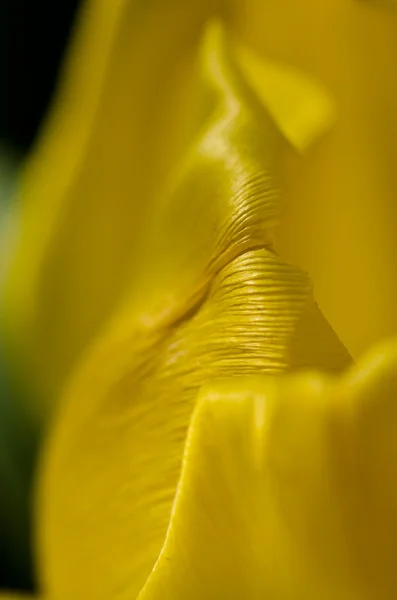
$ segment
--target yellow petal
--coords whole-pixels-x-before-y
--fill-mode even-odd
[[[397,345],[395,341],[390,347],[382,348],[340,379],[314,373],[274,378],[241,378],[213,384],[202,390],[191,423],[185,449],[184,463],[165,543],[158,560],[139,600],[216,600],[220,598],[258,600],[265,598],[292,600],[303,598],[358,600],[392,600],[397,594],[395,559],[397,548],[396,470],[397,444],[395,433],[397,422]]]
[[[338,120],[335,128],[297,168],[289,193],[290,211],[277,246],[280,252],[309,272],[314,282],[317,298],[325,314],[355,357],[379,339],[397,333],[397,286],[395,274],[397,255],[397,202],[397,176],[395,166],[397,143],[397,71],[395,67],[397,56],[397,4],[391,0],[366,2],[339,0],[282,0],[275,2],[249,0],[240,3],[236,24],[243,30],[239,33],[259,52],[300,68],[312,74],[327,87],[334,96],[338,107]]]
[[[237,42],[236,47],[237,58],[244,72],[247,79],[259,97],[272,115],[281,131],[291,144],[301,153],[306,152],[314,142],[334,125],[336,118],[336,108],[334,100],[326,89],[321,86],[319,82],[300,70],[278,61],[271,60],[262,56],[243,44]]]
[[[146,218],[150,216],[154,197],[163,183],[165,174],[181,154],[197,125],[197,116],[186,111],[194,94],[194,53],[205,18],[217,10],[217,3],[207,0],[196,2],[143,2],[136,0],[90,0],[84,3],[54,105],[38,144],[22,176],[20,197],[21,227],[19,244],[7,290],[2,325],[6,330],[13,360],[22,362],[22,375],[44,405],[54,398],[82,351],[112,311],[122,295],[139,251],[139,236],[146,228]]]
[[[198,40],[206,18],[224,8],[210,0],[168,3],[156,0],[149,5],[139,2],[89,0],[83,6],[53,108],[38,144],[25,169],[20,196],[21,231],[4,303],[2,323],[18,382],[22,380],[37,399],[36,412],[45,411],[57,395],[82,352],[115,309],[140,267],[142,239],[156,211],[156,200],[170,171],[184,153],[203,122],[206,113],[199,99],[196,53]],[[295,72],[268,61],[262,64],[240,43],[239,58],[249,79],[286,137],[299,149],[305,147],[332,122],[334,108],[324,92]]]
[[[136,598],[154,565],[164,541],[180,471],[185,436],[199,388],[208,381],[227,376],[278,372],[307,365],[336,371],[344,368],[351,359],[314,304],[308,276],[273,253],[272,240],[279,202],[277,175],[283,162],[287,144],[235,64],[221,27],[215,23],[208,31],[203,44],[201,65],[207,122],[170,185],[170,193],[159,200],[141,255],[140,269],[134,274],[130,299],[81,368],[64,399],[44,456],[38,495],[39,566],[44,590],[59,600],[109,599],[125,591],[130,598]]]

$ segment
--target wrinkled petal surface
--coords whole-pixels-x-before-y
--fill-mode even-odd
[[[340,378],[311,373],[271,378],[243,378],[212,384],[202,390],[192,419],[185,448],[184,463],[165,545],[139,600],[264,599],[296,600],[305,598],[355,600],[392,600],[397,594],[395,559],[397,548],[396,440],[397,412],[397,342],[377,350]]]
[[[395,274],[397,255],[397,176],[395,166],[397,143],[397,69],[397,4],[392,0],[350,1],[342,0],[282,0],[276,1],[247,0],[236,3],[236,23],[240,35],[259,53],[302,69],[316,77],[334,96],[337,108],[336,126],[297,166],[291,175],[288,216],[283,221],[278,250],[309,273],[315,283],[317,301],[355,359],[373,343],[397,333],[397,286]]]
[[[226,18],[231,11],[231,3],[211,0],[165,2],[86,0],[76,24],[72,47],[63,70],[53,108],[23,176],[20,197],[22,226],[2,309],[2,322],[15,379],[24,383],[27,396],[33,396],[31,409],[40,416],[52,405],[84,350],[113,313],[140,271],[142,238],[157,211],[157,204],[169,173],[187,151],[198,132],[204,125],[207,114],[201,98],[198,72],[197,47],[206,19],[221,12]],[[240,56],[249,80],[256,80],[256,92],[265,99],[269,110],[289,141],[299,149],[306,147],[318,134],[329,126],[334,110],[325,94],[304,81],[300,74],[268,62],[261,66],[249,51],[243,51]]]
[[[123,594],[136,599],[150,573],[163,545],[180,471],[185,437],[198,391],[204,383],[229,376],[277,373],[309,366],[339,372],[351,359],[313,302],[309,277],[274,253],[273,239],[280,206],[280,174],[289,145],[272,117],[242,74],[220,24],[210,25],[203,42],[200,61],[205,124],[169,183],[168,193],[158,200],[156,213],[148,227],[130,297],[81,368],[64,399],[44,455],[37,504],[39,539],[39,566],[44,591],[60,600],[110,599]]]

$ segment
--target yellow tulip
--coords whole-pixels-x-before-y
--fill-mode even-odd
[[[187,438],[183,467],[164,545],[138,600],[254,599],[273,598],[292,600],[303,598],[361,600],[394,598],[397,590],[397,577],[394,564],[397,547],[396,439],[395,428],[397,417],[397,346],[395,342],[379,348],[341,378],[333,378],[313,373],[273,378],[231,379],[204,387],[200,394]]]
[[[371,345],[386,336],[397,334],[397,285],[395,276],[397,215],[397,176],[394,164],[397,133],[396,99],[397,79],[397,3],[393,0],[271,0],[267,1],[245,0],[239,4],[240,10],[236,22],[243,37],[258,52],[304,69],[325,84],[335,99],[338,109],[338,118],[334,129],[312,151],[293,177],[288,190],[290,208],[283,223],[277,250],[310,273],[316,287],[316,297],[323,311],[355,358]]]
[[[288,146],[264,106],[260,104],[243,78],[218,23],[208,28],[201,52],[201,74],[207,121],[170,183],[168,193],[159,199],[140,254],[140,264],[130,296],[70,388],[46,453],[38,504],[40,519],[39,556],[44,590],[58,598],[106,598],[125,588],[136,599],[150,572],[164,542],[180,470],[184,442],[195,400],[202,383],[223,377],[278,372],[307,365],[338,370],[349,364],[349,356],[320,315],[312,299],[308,277],[273,252],[274,229],[279,203],[277,176]],[[137,551],[136,560],[131,561],[131,539]]]
[[[336,127],[306,155],[286,187],[290,201],[277,241],[278,252],[308,272],[316,285],[316,294],[323,311],[355,358],[373,342],[397,331],[396,290],[393,284],[396,216],[394,197],[396,188],[393,145],[397,128],[394,103],[397,75],[394,65],[397,54],[397,14],[395,2],[332,0],[277,1],[239,0],[215,0],[163,2],[157,0],[146,6],[139,2],[87,0],[77,27],[56,103],[22,180],[20,242],[6,296],[3,322],[16,375],[36,397],[35,410],[46,413],[85,349],[117,308],[136,270],[143,235],[154,211],[155,200],[172,170],[195,137],[203,117],[198,99],[197,46],[206,22],[213,14],[222,14],[231,33],[262,58],[275,58],[311,74],[331,92],[339,109]],[[267,101],[279,102],[282,93],[267,90]],[[287,129],[296,129],[296,115],[285,116]]]
[[[130,280],[139,256],[141,237],[151,216],[153,202],[171,167],[182,154],[196,127],[197,117],[186,109],[195,91],[194,65],[197,43],[205,19],[214,12],[213,1],[167,3],[156,0],[151,7],[139,2],[88,0],[83,7],[60,85],[58,96],[36,148],[21,179],[21,223],[20,240],[3,303],[5,315],[2,322],[16,379],[24,379],[29,391],[37,401],[34,407],[37,418],[47,411],[90,339],[95,336],[117,304]]]
[[[352,99],[358,99],[364,81],[343,66],[340,78],[334,74],[343,48],[357,58],[368,10],[391,30],[397,27],[393,12],[381,6],[352,8],[350,3],[325,0],[318,56],[310,65],[310,37],[302,29],[290,2],[280,3],[286,19],[296,16],[289,45],[277,24],[278,7],[272,3],[88,2],[66,71],[65,84],[40,144],[25,172],[20,248],[13,267],[6,302],[10,351],[41,401],[44,414],[68,382],[46,443],[37,484],[37,567],[44,600],[367,599],[396,597],[397,583],[392,562],[397,541],[394,524],[393,426],[397,352],[394,346],[381,348],[352,368],[349,354],[318,309],[302,265],[317,277],[318,293],[354,354],[384,333],[393,333],[393,314],[387,308],[389,291],[393,298],[393,280],[374,291],[374,249],[365,247],[372,298],[384,300],[362,337],[352,333],[365,325],[360,319],[362,306],[346,317],[326,298],[330,283],[339,285],[332,266],[341,266],[341,283],[352,265],[343,235],[335,234],[343,250],[334,247],[323,231],[311,198],[318,192],[326,156],[332,169],[338,156],[337,142],[357,153],[352,164],[366,164],[366,183],[345,179],[348,162],[335,167],[340,183],[347,183],[338,198],[353,217],[364,190],[367,201],[364,223],[385,232],[382,210],[376,211],[372,194],[383,186],[374,147],[361,145],[360,123],[373,124],[367,107],[352,119]],[[378,250],[387,276],[391,276],[392,241]],[[346,293],[353,294],[368,283],[349,278]],[[321,242],[316,246],[302,219],[317,227]],[[260,22],[264,31],[273,17],[268,46],[262,43]],[[284,184],[288,201],[286,213],[279,194]],[[330,47],[334,22],[342,29]],[[333,189],[324,175],[325,200]],[[297,230],[291,232],[291,218],[298,211]],[[320,271],[320,261],[329,269],[329,282]],[[282,373],[312,369],[305,374]]]

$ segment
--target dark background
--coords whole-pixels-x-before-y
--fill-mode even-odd
[[[23,157],[31,147],[51,99],[57,79],[58,70],[70,33],[79,0],[0,0],[0,141],[5,142]],[[9,589],[31,590],[35,587],[31,554],[28,548],[21,548],[20,558],[16,561],[6,542],[0,526],[0,589]],[[4,500],[7,490],[0,488],[0,495]],[[27,499],[21,501],[27,504]]]
[[[56,80],[59,63],[64,51],[79,0],[0,0],[0,80],[1,84],[0,125],[0,139],[7,140],[18,149],[25,151],[31,146],[51,97]]]

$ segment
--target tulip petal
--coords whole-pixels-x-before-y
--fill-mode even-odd
[[[354,1],[338,0],[283,0],[275,1],[248,0],[239,3],[235,23],[245,41],[265,56],[282,61],[311,74],[326,86],[335,99],[337,110],[337,120],[333,129],[299,164],[290,184],[288,217],[283,223],[277,250],[309,273],[316,287],[316,297],[323,311],[355,358],[377,341],[397,333],[397,286],[395,274],[397,255],[397,176],[395,166],[397,143],[397,69],[397,4],[391,0]]]
[[[166,2],[114,1],[91,0],[83,7],[52,111],[23,176],[20,197],[22,226],[4,301],[2,324],[8,343],[8,350],[18,382],[24,381],[35,412],[44,414],[55,400],[82,353],[117,307],[139,271],[143,239],[157,209],[157,199],[172,168],[186,152],[204,122],[197,73],[197,47],[206,19],[225,9],[211,0]],[[298,147],[306,147],[318,133],[329,126],[333,109],[324,93],[298,73],[267,62],[262,66],[249,51],[240,47],[240,56],[245,72],[286,137]]]
[[[58,393],[82,351],[111,313],[122,295],[139,251],[139,239],[151,214],[153,200],[169,169],[181,154],[197,125],[197,118],[187,110],[194,95],[195,51],[205,19],[217,10],[217,3],[207,0],[196,2],[173,2],[130,0],[90,0],[84,3],[53,109],[22,177],[20,194],[21,216],[20,239],[7,288],[2,326],[6,331],[11,357],[22,372],[15,375],[31,386],[37,398],[36,412],[44,411]]]
[[[165,544],[139,600],[216,600],[220,598],[258,600],[265,598],[292,600],[303,598],[334,599],[394,599],[397,592],[395,558],[397,549],[396,472],[397,445],[395,433],[397,425],[397,343],[380,349],[340,379],[312,373],[274,378],[240,378],[212,384],[201,391],[191,423],[185,449],[184,462]]]
[[[286,64],[267,59],[241,43],[236,45],[237,59],[247,79],[259,97],[272,115],[280,129],[293,147],[302,153],[307,151],[313,143],[334,125],[337,117],[335,102],[327,90],[320,85],[317,81],[301,71]]]
[[[309,277],[275,254],[272,247],[279,202],[278,172],[289,147],[270,116],[246,82],[235,61],[222,27],[216,22],[210,26],[203,42],[201,69],[207,121],[169,185],[169,194],[159,199],[157,209],[147,230],[129,301],[84,362],[64,398],[44,454],[38,496],[39,565],[44,592],[61,600],[109,599],[127,591],[130,598],[137,597],[158,556],[165,537],[179,475],[185,438],[198,390],[205,382],[229,376],[279,372],[308,365],[338,372],[351,362],[348,353],[322,318],[312,298]]]

